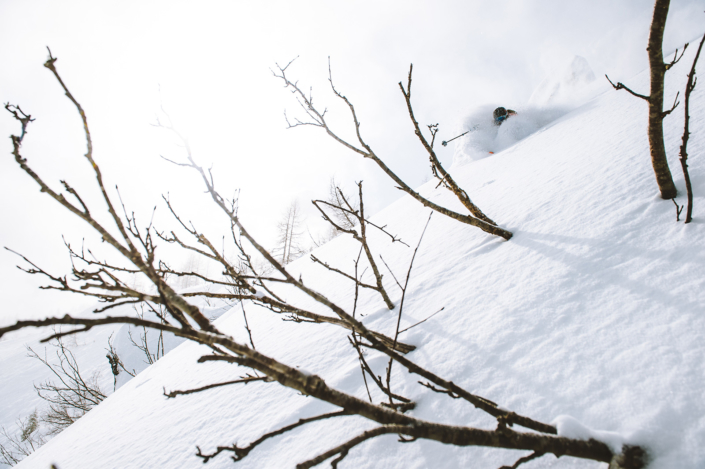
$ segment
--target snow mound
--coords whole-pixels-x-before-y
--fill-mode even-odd
[[[621,453],[624,437],[616,432],[594,430],[586,426],[572,416],[566,415],[560,415],[551,422],[557,428],[558,436],[581,440],[588,440],[593,439],[605,443],[615,453]]]

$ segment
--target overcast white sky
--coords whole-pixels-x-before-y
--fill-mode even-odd
[[[160,194],[169,192],[185,216],[215,233],[228,225],[210,205],[195,175],[162,161],[159,154],[178,159],[181,150],[152,125],[162,104],[190,143],[199,162],[213,168],[220,191],[226,196],[241,188],[241,218],[264,243],[272,245],[275,222],[290,202],[297,197],[314,229],[318,221],[308,201],[325,195],[332,175],[345,185],[364,179],[369,210],[376,211],[400,196],[377,167],[331,142],[319,128],[285,129],[283,110],[295,115],[298,105],[271,73],[269,68],[300,56],[289,72],[305,86],[312,85],[315,98],[345,135],[351,130],[347,111],[332,99],[327,84],[327,56],[331,57],[337,87],[354,102],[361,118],[363,135],[385,161],[414,187],[427,179],[427,159],[413,134],[397,82],[405,80],[410,62],[414,64],[413,100],[420,123],[441,123],[441,140],[454,136],[462,117],[481,104],[521,107],[542,79],[577,54],[586,58],[597,75],[625,80],[647,67],[646,42],[653,1],[562,0],[444,1],[78,1],[0,0],[0,99],[20,105],[35,118],[22,150],[30,163],[55,188],[64,177],[88,199],[96,195],[84,158],[85,148],[78,116],[43,63],[50,45],[63,78],[87,112],[95,143],[95,156],[112,186],[119,183],[125,203],[145,221],[155,204],[163,211]],[[16,249],[58,273],[68,272],[61,236],[79,245],[86,228],[74,220],[67,220],[57,203],[42,195],[11,158],[10,138],[1,138],[0,149],[0,245]],[[15,270],[16,258],[4,250],[0,255],[0,324],[22,316],[64,314],[80,303],[64,295],[36,291],[41,282]],[[704,1],[673,0],[663,51],[669,52],[704,32]],[[18,125],[5,113],[0,116],[0,136],[18,132]],[[452,148],[440,151],[445,163],[450,164]],[[91,236],[86,241],[94,247],[101,242]],[[96,202],[94,214],[104,210]]]

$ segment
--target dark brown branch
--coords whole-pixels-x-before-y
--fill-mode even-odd
[[[265,376],[259,377],[251,376],[247,376],[249,377],[218,383],[212,384],[201,387],[183,391],[179,390],[170,391],[168,394],[164,388],[163,394],[168,398],[174,398],[179,395],[185,395],[192,394],[215,388],[220,387],[226,386],[234,384],[247,384],[251,382],[258,381],[266,381],[269,379]]]
[[[690,119],[689,112],[689,108],[690,96],[695,87],[697,82],[696,71],[696,65],[705,40],[705,36],[703,36],[697,51],[690,71],[688,75],[688,80],[686,85],[684,105],[684,112],[685,116],[684,121],[684,131],[680,148],[680,160],[685,180],[687,195],[687,208],[685,220],[686,224],[692,222],[693,196],[692,185],[688,169],[687,158],[688,158],[687,149],[687,145],[690,133],[689,130],[689,123]]]
[[[674,58],[671,62],[667,63],[664,64],[665,68],[666,72],[667,71],[675,65],[683,56],[686,50],[690,43],[686,43],[683,48],[679,57],[678,53],[678,49],[675,50]]]
[[[316,291],[311,289],[295,278],[260,244],[250,235],[231,208],[230,210],[225,201],[215,188],[212,178],[208,177],[202,167],[195,163],[187,147],[187,156],[192,168],[200,174],[212,199],[226,214],[238,228],[240,232],[257,251],[291,284],[321,304],[329,308],[339,317],[341,321],[370,342],[373,347],[381,351],[398,362],[410,372],[418,374],[422,377],[459,395],[477,408],[482,410],[497,418],[507,416],[510,412],[500,408],[492,402],[479,396],[474,395],[456,385],[452,382],[444,379],[425,369],[401,355],[380,340],[379,336],[368,329],[362,323],[351,316],[344,310]],[[512,422],[531,429],[545,433],[556,434],[556,427],[529,418],[512,413]]]
[[[391,425],[389,426],[383,426],[367,431],[344,443],[316,457],[302,463],[296,465],[296,469],[308,469],[317,465],[334,456],[339,454],[341,456],[336,459],[332,465],[333,468],[336,468],[338,463],[348,454],[349,450],[367,440],[381,435],[393,433],[399,433],[398,429],[402,426]]]
[[[460,396],[446,389],[441,389],[434,386],[429,383],[421,382],[423,381],[418,381],[419,384],[430,389],[435,392],[439,393],[446,394],[452,398],[454,399],[458,399],[461,397]]]
[[[383,285],[382,278],[367,241],[366,230],[362,185],[362,181],[357,183],[359,191],[359,214],[360,236],[359,236],[369,264],[372,269],[377,285],[377,290],[382,297],[389,310],[394,309],[394,305],[388,295]],[[340,196],[344,198],[342,192]]]
[[[674,103],[670,109],[666,111],[663,111],[662,116],[662,118],[664,118],[675,110],[675,108],[681,103],[678,101],[679,93],[678,91],[674,100]]]
[[[505,427],[500,431],[488,431],[471,428],[431,423],[380,407],[328,387],[322,379],[314,375],[309,375],[283,364],[217,333],[181,329],[132,318],[107,318],[100,320],[77,319],[66,316],[39,321],[22,321],[12,326],[0,329],[0,337],[7,332],[29,326],[36,327],[55,324],[81,324],[90,327],[100,324],[126,322],[165,330],[201,343],[211,346],[219,345],[238,356],[213,355],[200,358],[199,362],[217,360],[223,360],[254,368],[264,373],[281,384],[330,403],[351,412],[385,425],[386,433],[399,433],[416,438],[423,438],[461,446],[476,445],[529,450],[590,459],[608,462],[614,456],[605,444],[594,440],[584,441],[531,433],[519,433]]]
[[[240,303],[243,315],[244,322],[246,331],[247,331],[250,343],[253,349],[256,349],[253,339],[252,332],[249,326],[249,324],[246,313],[243,301],[241,299]]]
[[[391,269],[381,255],[380,254],[380,258],[390,274],[394,279],[400,290],[403,290],[403,288]]]
[[[83,212],[88,216],[90,215],[89,209],[88,208],[84,202],[75,189],[72,188],[66,181],[62,180],[61,179],[60,183],[63,184],[66,191],[75,197],[83,208]]]
[[[677,220],[675,221],[679,222],[680,220],[680,216],[685,206],[682,206],[677,203],[675,198],[673,199],[671,199],[675,206],[677,214]]]
[[[498,469],[516,469],[522,464],[541,457],[546,453],[535,452],[527,456],[523,457],[518,460],[511,466],[503,466]]]
[[[237,462],[243,459],[254,449],[259,445],[268,439],[285,433],[301,426],[312,422],[340,416],[352,415],[345,410],[320,415],[309,418],[301,419],[295,423],[265,434],[245,447],[239,448],[237,444],[230,446],[218,446],[215,452],[208,454],[203,454],[200,448],[197,446],[197,456],[203,459],[204,464],[219,454],[224,451],[234,452],[232,459]]]
[[[585,441],[532,433],[519,433],[509,429],[502,431],[492,431],[473,429],[454,432],[454,438],[452,444],[459,446],[484,446],[502,448],[523,449],[545,454],[549,453],[559,456],[585,457],[578,454],[589,455],[588,459],[604,462],[609,462],[616,458],[604,443],[592,439]],[[433,425],[420,427],[400,424],[391,424],[369,430],[345,443],[301,464],[297,465],[297,469],[306,469],[314,466],[337,454],[346,453],[353,447],[371,438],[386,434],[400,434],[417,438],[436,439],[428,437],[434,436],[444,439],[441,435],[446,431]],[[643,468],[643,465],[634,465],[633,468]],[[573,444],[579,442],[579,447]]]
[[[108,210],[112,218],[122,237],[127,244],[130,253],[133,257],[137,251],[130,238],[120,218],[117,214],[104,186],[101,170],[93,158],[93,147],[92,140],[85,113],[79,102],[74,98],[72,94],[64,83],[54,65],[58,59],[53,57],[49,48],[47,47],[50,56],[44,64],[53,74],[64,91],[65,94],[74,105],[79,112],[83,125],[87,146],[87,152],[85,156],[90,163],[95,173],[96,179],[104,200],[108,206]],[[122,252],[126,250],[124,247],[120,246]],[[128,255],[126,257],[130,258],[132,256]],[[87,217],[89,215],[83,214]]]
[[[624,83],[619,82],[615,85],[605,73],[606,78],[613,87],[615,90],[619,90],[623,89],[625,90],[634,96],[645,100],[647,101],[651,100],[649,96],[639,94],[635,92],[623,84]]]

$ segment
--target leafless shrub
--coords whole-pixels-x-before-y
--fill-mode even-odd
[[[45,352],[44,356],[38,354],[31,347],[27,347],[29,356],[42,362],[46,367],[50,369],[56,380],[48,380],[41,384],[34,386],[37,393],[42,399],[49,403],[49,408],[41,413],[41,421],[47,425],[48,429],[47,434],[52,435],[58,434],[77,420],[107,397],[98,384],[99,374],[95,373],[89,377],[83,376],[73,353],[65,345],[61,339],[61,332],[54,332],[57,337],[55,343],[55,351],[57,362],[52,363]]]
[[[0,443],[0,463],[6,464],[10,466],[14,466],[27,456],[43,445],[46,441],[40,429],[40,420],[38,416],[37,409],[24,419],[20,418],[16,421],[17,433],[13,434],[9,433],[4,427],[0,428],[0,433],[6,441],[6,444]]]
[[[303,234],[302,227],[302,215],[297,201],[293,201],[287,208],[277,225],[277,235],[278,233],[277,246],[271,251],[280,261],[284,266],[304,255],[306,251],[305,247],[301,243],[301,238]]]
[[[238,217],[235,201],[224,199],[216,189],[213,174],[196,163],[186,143],[186,159],[172,162],[197,173],[214,202],[225,215],[242,261],[249,266],[247,272],[239,271],[193,225],[181,224],[199,242],[198,246],[191,245],[172,234],[165,236],[185,248],[221,263],[229,283],[229,293],[193,292],[180,295],[164,280],[168,272],[156,258],[152,224],[140,231],[133,215],[118,216],[108,193],[105,189],[99,167],[93,156],[91,139],[84,111],[60,78],[55,66],[56,59],[50,55],[45,66],[50,69],[80,113],[83,122],[88,148],[86,156],[94,170],[103,203],[108,205],[110,228],[120,233],[114,236],[89,210],[83,198],[65,182],[64,187],[72,199],[53,190],[27,163],[19,152],[28,121],[19,120],[23,128],[20,136],[11,136],[15,160],[46,194],[91,226],[133,266],[129,269],[101,261],[72,269],[72,280],[52,275],[23,257],[31,267],[22,270],[49,278],[52,288],[95,297],[110,304],[98,310],[103,313],[113,305],[146,301],[164,306],[166,321],[153,321],[138,317],[98,315],[94,318],[64,317],[22,321],[0,329],[0,336],[22,328],[56,325],[72,325],[77,327],[52,334],[45,341],[81,332],[105,324],[129,324],[171,333],[209,347],[212,352],[200,358],[199,362],[220,361],[246,367],[263,375],[262,383],[270,381],[331,404],[342,410],[308,418],[264,435],[246,447],[224,446],[209,454],[198,449],[197,455],[206,461],[227,450],[236,461],[244,458],[260,442],[318,420],[356,415],[377,423],[376,427],[298,465],[300,469],[312,467],[332,457],[334,468],[357,444],[384,434],[398,434],[402,441],[426,439],[459,446],[484,446],[529,451],[537,456],[547,454],[581,458],[612,463],[614,468],[643,468],[644,450],[628,446],[622,454],[616,454],[604,443],[594,440],[585,441],[558,436],[554,426],[512,412],[489,400],[471,393],[454,383],[417,364],[404,354],[410,347],[405,350],[397,340],[372,331],[352,314],[293,276],[277,259],[250,235]],[[377,405],[331,387],[322,379],[267,356],[221,332],[187,299],[194,296],[247,300],[287,315],[292,320],[334,324],[350,330],[359,337],[358,347],[380,352],[408,371],[426,381],[427,387],[443,395],[462,400],[497,419],[497,428],[490,430],[426,421],[385,406]],[[304,293],[329,310],[334,316],[323,316],[299,309],[285,301],[280,287],[292,288]],[[118,272],[141,272],[152,284],[153,292],[138,291],[116,278]],[[270,263],[274,276],[266,277],[254,270],[244,242]],[[229,381],[205,386],[202,391],[217,386],[235,384]],[[213,285],[227,283],[214,279],[205,279]],[[518,425],[532,431],[518,431]]]
[[[144,363],[151,365],[164,356],[165,352],[163,331],[157,331],[157,341],[152,350],[150,350],[149,331],[147,327],[142,326],[137,342],[132,335],[131,327],[128,331],[129,339],[133,346],[142,351],[145,357]],[[156,305],[146,302],[140,304],[140,312],[135,308],[137,315],[140,319],[144,319],[144,311],[145,305],[161,322],[166,323],[165,312],[162,305]]]

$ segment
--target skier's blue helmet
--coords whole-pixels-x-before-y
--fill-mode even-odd
[[[493,114],[494,120],[496,124],[499,124],[508,118],[508,114],[507,110],[503,107],[499,107],[494,110]]]

